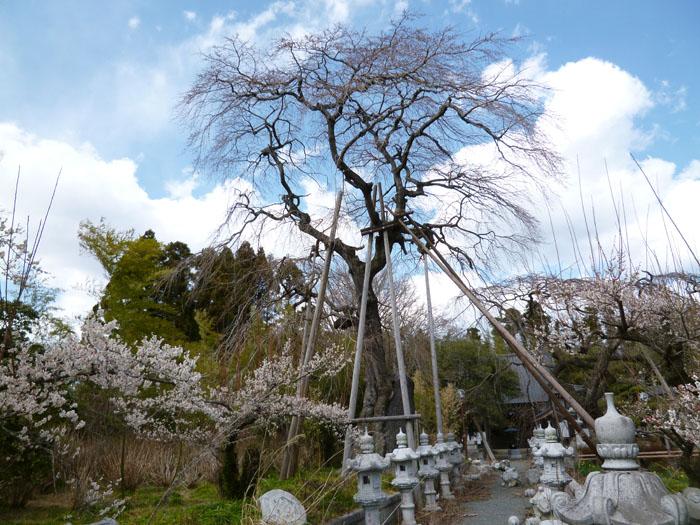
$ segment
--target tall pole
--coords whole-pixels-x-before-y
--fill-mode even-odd
[[[423,257],[424,267],[428,321],[429,332],[433,387],[436,418],[437,432],[443,435],[443,423],[441,402],[437,358],[435,340],[435,327],[432,309],[432,305],[429,278],[428,258],[425,254]]]
[[[334,212],[323,271],[321,277],[314,315],[308,337],[304,354],[300,366],[300,379],[297,385],[296,395],[297,399],[302,399],[306,394],[308,387],[309,380],[306,370],[314,352],[325,299],[327,284],[333,253],[340,210],[343,194],[342,190],[337,192]],[[300,423],[300,417],[294,414],[290,424],[283,459],[281,474],[282,479],[286,479],[293,474],[296,449],[293,442],[298,434]]]
[[[404,357],[401,342],[400,325],[393,276],[393,272],[391,254],[391,246],[389,240],[387,229],[383,229],[383,240],[385,252],[387,277],[389,285],[390,297],[392,312],[394,338],[398,369],[402,403],[404,415],[407,416],[411,414],[410,402],[408,394]],[[414,437],[412,421],[408,420],[405,422],[409,448],[415,449],[416,445]],[[380,183],[378,192],[380,201],[382,216],[382,222],[386,225],[386,213],[381,185]]]
[[[359,379],[360,375],[362,354],[364,343],[366,317],[367,299],[370,281],[372,256],[374,237],[373,233],[368,233],[366,259],[363,281],[362,294],[360,301],[360,310],[352,379],[350,398],[348,410],[348,420],[354,419],[356,414],[356,408],[359,386]],[[347,460],[349,459],[352,446],[352,428],[349,423],[346,432],[344,446],[342,468],[344,471]]]
[[[423,242],[398,216],[397,221],[401,226],[411,237],[413,241],[421,251],[429,255],[434,262],[439,266],[492,325],[509,346],[519,357],[529,371],[534,371],[533,376],[546,390],[550,390],[549,385],[575,410],[590,428],[594,428],[594,420],[588,413],[559,383],[548,370],[539,364],[534,358],[515,338],[487,309],[473,292],[464,284],[459,276],[434,246],[429,249]]]

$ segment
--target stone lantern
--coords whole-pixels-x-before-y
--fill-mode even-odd
[[[531,448],[531,453],[533,457],[533,462],[536,467],[541,468],[543,467],[543,461],[541,457],[534,454],[545,441],[545,432],[541,425],[537,424],[533,431],[533,435],[528,441]]]
[[[397,448],[387,455],[395,469],[395,476],[391,483],[396,488],[401,492],[401,501],[402,525],[416,525],[415,516],[415,505],[413,497],[413,488],[419,483],[419,479],[414,475],[414,462],[420,457],[419,454],[407,446],[407,435],[400,429],[396,437]]]
[[[450,488],[449,472],[451,471],[452,467],[448,460],[449,448],[445,441],[442,433],[438,433],[437,436],[436,443],[433,448],[437,454],[436,468],[440,473],[440,496],[445,500],[454,499],[454,495],[451,493]]]
[[[374,452],[373,438],[366,432],[359,439],[361,453],[354,458],[348,460],[348,468],[357,473],[358,490],[353,499],[365,509],[365,524],[370,525],[381,525],[380,506],[386,500],[387,496],[381,489],[381,474],[390,464],[389,460]]]
[[[420,445],[417,450],[420,457],[418,475],[423,482],[425,499],[426,504],[424,509],[430,511],[439,511],[441,510],[436,501],[435,480],[440,477],[440,473],[435,467],[436,452],[433,447],[429,445],[429,437],[424,431],[420,435]]]
[[[548,426],[544,431],[545,439],[544,443],[534,453],[535,457],[540,457],[543,461],[543,472],[540,478],[540,482],[549,487],[561,489],[572,480],[566,472],[565,461],[566,457],[573,457],[574,452],[571,447],[566,448],[558,441],[556,429],[548,422]]]
[[[460,467],[464,461],[464,457],[462,453],[463,445],[457,442],[454,433],[450,432],[447,435],[447,444],[449,448],[448,461],[452,466],[452,470],[453,478],[455,482],[461,477],[460,472]]]
[[[561,492],[552,494],[552,507],[556,517],[566,523],[586,523],[592,525],[604,524],[686,525],[694,510],[694,503],[689,494],[670,494],[657,475],[641,469],[636,459],[639,449],[635,439],[636,429],[632,420],[618,413],[615,407],[612,393],[606,393],[607,413],[595,421],[595,431],[598,443],[596,448],[599,455],[604,461],[601,472],[592,472],[587,477],[583,487],[572,481],[568,488],[573,495]]]

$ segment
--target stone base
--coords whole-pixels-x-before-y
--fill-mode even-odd
[[[577,498],[565,493],[557,493],[552,496],[552,504],[555,516],[566,523],[578,523],[628,525],[673,525],[687,523],[687,512],[685,503],[680,495],[669,493],[657,475],[647,471],[608,471],[589,474],[583,487],[576,491]]]

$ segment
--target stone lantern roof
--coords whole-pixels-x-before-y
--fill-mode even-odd
[[[394,462],[409,462],[417,459],[421,456],[412,449],[408,447],[407,435],[406,435],[401,428],[396,437],[397,448],[387,455],[388,459]]]
[[[365,433],[359,438],[361,453],[348,461],[349,467],[356,472],[377,471],[383,471],[389,466],[390,460],[382,456],[374,451],[374,444],[372,436],[368,435],[366,428]]]

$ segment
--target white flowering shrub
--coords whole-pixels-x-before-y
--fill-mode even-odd
[[[234,391],[224,387],[207,388],[197,367],[197,359],[181,348],[169,345],[156,337],[146,338],[132,349],[115,335],[116,322],[106,323],[92,316],[83,325],[81,336],[68,335],[43,347],[27,344],[9,350],[0,364],[0,420],[4,423],[0,429],[4,441],[12,441],[15,454],[33,450],[57,450],[63,454],[80,455],[70,437],[84,428],[85,420],[76,401],[76,391],[89,387],[105,394],[116,413],[134,434],[153,440],[197,442],[218,448],[244,427],[275,427],[286,417],[294,414],[326,423],[337,428],[344,424],[346,410],[338,404],[296,399],[294,386],[301,378],[288,344],[279,355],[266,359],[246,377],[241,388]],[[317,378],[333,376],[348,364],[349,358],[340,348],[333,347],[315,355],[304,373]],[[3,460],[11,464],[13,458],[9,455]]]
[[[204,437],[202,429],[193,424],[192,416],[204,415],[213,422],[220,421],[223,407],[210,402],[211,392],[202,388],[201,375],[196,369],[196,359],[192,358],[181,348],[171,346],[154,337],[144,340],[133,350],[113,335],[117,323],[104,323],[92,316],[84,324],[81,337],[69,335],[42,348],[27,344],[8,351],[8,356],[0,365],[0,416],[4,418],[17,417],[25,423],[15,436],[28,447],[41,446],[57,441],[68,432],[80,430],[86,423],[76,411],[77,404],[74,400],[75,389],[82,385],[89,384],[108,392],[114,405],[131,429],[140,434],[157,439],[195,439]]]
[[[684,441],[691,443],[696,447],[700,447],[700,377],[694,375],[692,383],[680,385],[673,388],[674,397],[662,408],[658,408],[644,418],[645,422],[653,427],[658,428],[678,436]]]

